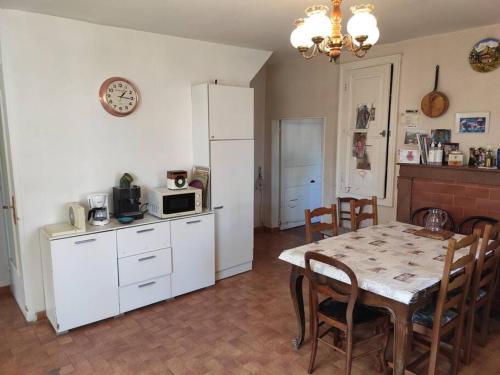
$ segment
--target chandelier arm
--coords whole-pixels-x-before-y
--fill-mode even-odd
[[[302,57],[307,60],[309,60],[317,56],[318,54],[318,48],[316,44],[315,44],[310,54],[308,55],[307,56],[307,51],[301,53]]]

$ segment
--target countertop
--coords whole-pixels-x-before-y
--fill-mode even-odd
[[[145,214],[143,219],[136,220],[129,224],[122,224],[115,218],[111,218],[110,223],[102,226],[98,226],[90,225],[87,221],[85,232],[71,233],[55,236],[51,235],[48,229],[53,225],[58,225],[55,224],[43,226],[40,231],[51,240],[55,240],[80,236],[103,232],[119,230],[131,227],[136,227],[151,224],[162,222],[170,221],[203,215],[211,214],[213,211],[208,209],[204,209],[201,213],[181,215],[165,219],[161,219],[150,214]]]

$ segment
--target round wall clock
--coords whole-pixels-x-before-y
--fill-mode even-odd
[[[475,71],[482,72],[488,72],[492,71],[496,69],[500,66],[500,40],[493,38],[485,38],[476,43],[471,51],[469,55],[469,62],[471,66]]]
[[[106,111],[113,115],[122,117],[131,114],[138,107],[139,101],[139,91],[132,82],[124,78],[118,77],[112,77],[103,82],[99,91],[99,97],[101,104]]]

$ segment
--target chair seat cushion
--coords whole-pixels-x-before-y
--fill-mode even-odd
[[[412,318],[413,323],[419,324],[432,329],[434,323],[435,305],[429,305],[415,312]],[[454,309],[451,309],[444,312],[441,321],[441,326],[445,325],[454,319],[458,316],[458,312]]]
[[[328,298],[321,302],[319,306],[319,312],[320,312],[329,317],[340,322],[346,323],[346,316],[347,304],[340,302],[334,300],[330,298]],[[354,324],[360,324],[374,321],[381,318],[389,316],[384,312],[378,309],[369,307],[368,306],[356,304],[353,313],[353,320]]]

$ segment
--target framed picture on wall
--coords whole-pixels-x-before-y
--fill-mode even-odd
[[[469,112],[467,113],[456,113],[455,120],[455,129],[457,133],[462,134],[484,134],[488,132],[489,126],[489,122],[490,112]]]

